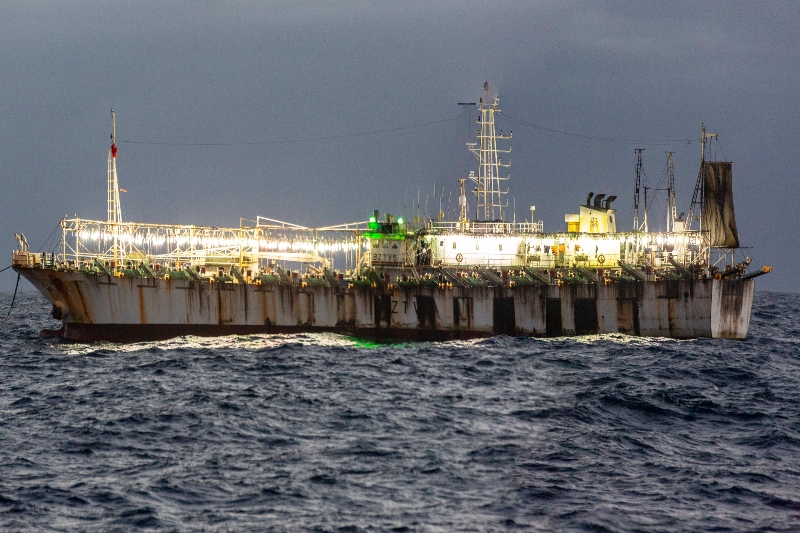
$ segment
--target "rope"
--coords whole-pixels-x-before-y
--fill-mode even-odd
[[[40,252],[50,243],[54,236],[56,232],[60,227],[60,223],[56,225],[56,226],[48,238],[45,242],[39,249],[37,252]]]
[[[384,129],[379,130],[338,135],[268,141],[242,142],[198,143],[170,142],[153,142],[129,140],[124,140],[121,142],[129,144],[152,145],[177,146],[199,146],[203,147],[212,146],[259,146],[294,143],[333,140],[380,134],[406,130],[423,127],[455,121],[458,117],[439,120],[407,126]]]
[[[647,141],[639,139],[629,139],[604,137],[582,134],[559,130],[531,123],[511,116],[501,112],[500,116],[509,122],[552,133],[589,140],[594,141],[623,144],[634,144],[659,145],[692,144],[691,139],[667,139]]]
[[[3,329],[10,315],[12,309],[13,309],[17,293],[19,282],[21,276],[22,275],[18,273],[14,294],[7,315],[0,326],[0,332]]]
[[[3,271],[7,270],[13,266],[11,265],[10,265],[6,267],[1,270],[0,269],[0,273],[5,272]]]

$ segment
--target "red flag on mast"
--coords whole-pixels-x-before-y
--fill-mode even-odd
[[[111,148],[112,157],[115,158],[117,157],[117,148],[115,143],[112,143]]]

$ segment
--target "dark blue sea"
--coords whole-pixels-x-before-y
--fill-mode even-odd
[[[432,532],[471,531],[800,531],[800,295],[757,292],[747,341],[646,339],[617,335],[542,340],[504,337],[465,342],[379,345],[334,335],[239,336],[223,338],[182,338],[160,343],[81,345],[39,340],[37,330],[55,325],[45,301],[36,293],[18,293],[15,307],[0,336],[0,529],[4,531],[409,531]],[[0,296],[0,319],[6,315],[13,294]]]

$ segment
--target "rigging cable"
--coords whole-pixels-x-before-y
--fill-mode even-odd
[[[511,122],[535,129],[563,135],[573,137],[603,142],[623,144],[636,144],[659,145],[673,145],[678,143],[685,144],[691,144],[691,139],[674,139],[658,140],[649,142],[632,139],[627,139],[593,136],[559,130],[531,123],[508,115],[500,112],[500,116]]]
[[[51,233],[50,235],[44,243],[36,252],[40,252],[52,241],[54,236],[56,232],[59,228],[60,226],[60,222],[54,229]],[[52,250],[52,246],[50,249]]]
[[[123,143],[132,144],[163,146],[194,146],[203,147],[226,146],[257,146],[344,139],[414,129],[458,120],[460,115],[455,117],[405,126],[349,134],[268,141],[222,142],[187,142],[122,140]],[[692,144],[692,139],[670,139],[647,141],[588,135],[555,129],[539,125],[498,112],[499,116],[513,123],[539,130],[572,137],[595,141],[622,144],[638,144],[659,145]],[[471,113],[467,112],[467,120],[471,119]]]
[[[333,140],[400,131],[455,121],[458,117],[450,118],[407,126],[349,134],[295,139],[288,139],[273,141],[243,142],[207,143],[158,142],[139,141],[123,140],[122,142],[130,144],[155,145],[178,146],[239,146],[268,145],[329,140]]]
[[[14,294],[7,314],[5,318],[0,326],[0,332],[3,329],[7,321],[14,306],[15,301],[17,293],[19,282],[21,275],[22,274],[18,273]],[[6,267],[4,270],[10,267]]]

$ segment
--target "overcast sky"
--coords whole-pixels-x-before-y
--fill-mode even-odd
[[[9,265],[15,232],[24,231],[33,249],[55,250],[47,240],[64,215],[106,219],[106,163],[112,106],[117,114],[118,161],[124,220],[237,227],[240,217],[265,216],[311,226],[364,220],[373,208],[414,217],[418,193],[431,215],[439,209],[433,194],[444,189],[443,207],[455,206],[459,179],[476,166],[464,144],[474,132],[474,115],[456,104],[478,100],[485,80],[502,104],[497,128],[513,130],[511,197],[519,221],[533,204],[547,231],[565,231],[564,213],[574,213],[590,191],[618,196],[619,228],[631,226],[637,148],[644,148],[645,182],[651,187],[665,187],[666,150],[674,151],[678,210],[687,212],[699,165],[701,123],[720,136],[712,157],[733,161],[737,227],[756,264],[774,265],[775,273],[758,279],[757,290],[798,291],[800,127],[800,2],[598,2],[205,2],[9,1],[0,2],[0,215],[0,241]],[[654,199],[651,221],[663,227],[664,197]],[[13,290],[16,276],[10,269],[0,276],[0,290]]]

